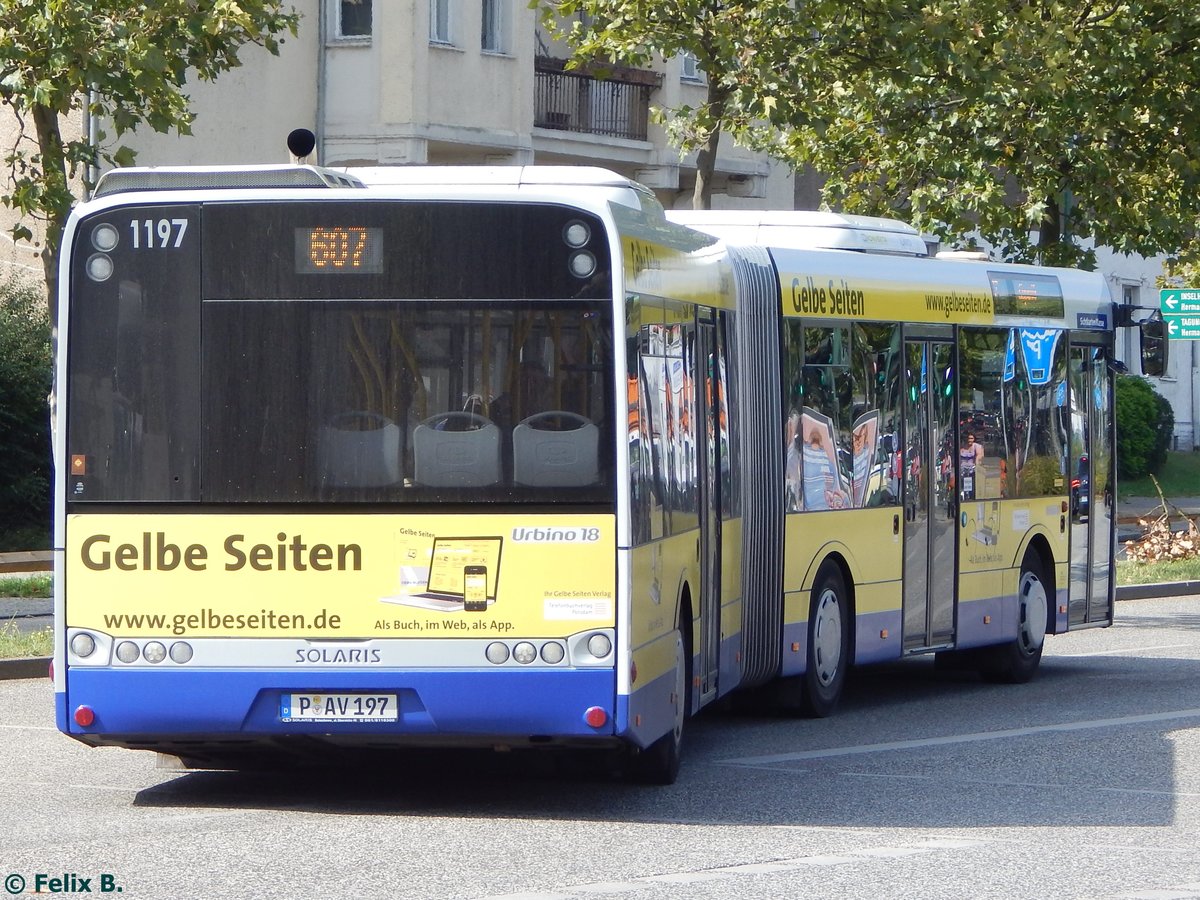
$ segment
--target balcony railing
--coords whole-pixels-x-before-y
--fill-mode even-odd
[[[651,93],[662,84],[662,76],[657,73],[624,67],[565,69],[566,60],[538,57],[535,66],[535,127],[645,141],[647,137]]]

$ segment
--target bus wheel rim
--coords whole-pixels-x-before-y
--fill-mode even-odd
[[[1025,572],[1022,576],[1020,588],[1020,612],[1019,639],[1022,650],[1027,654],[1036,652],[1042,645],[1045,637],[1048,608],[1048,600],[1044,586],[1040,578],[1032,572]]]
[[[814,657],[813,664],[819,682],[826,686],[832,683],[837,676],[840,666],[842,646],[842,627],[841,610],[837,595],[833,590],[827,589],[821,595],[817,605],[813,641]]]

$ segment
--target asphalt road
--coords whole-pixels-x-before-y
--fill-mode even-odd
[[[105,885],[124,897],[387,898],[865,898],[1200,898],[1200,596],[1121,602],[1118,626],[1052,638],[1037,681],[1016,687],[986,685],[968,675],[937,673],[927,659],[864,670],[854,675],[842,708],[831,719],[807,722],[714,710],[689,723],[684,771],[673,788],[645,788],[553,769],[546,757],[461,755],[398,756],[379,766],[248,774],[167,772],[140,751],[86,749],[53,730],[50,684],[42,680],[0,682],[0,872],[8,888],[33,889],[39,873],[68,887],[87,877],[93,896]]]

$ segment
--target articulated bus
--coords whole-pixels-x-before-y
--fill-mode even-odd
[[[649,190],[605,170],[555,167],[326,169],[285,166],[113,170],[70,218],[63,239],[55,460],[55,684],[58,728],[88,745],[152,749],[195,767],[234,767],[321,752],[412,746],[593,748],[639,781],[674,781],[686,718],[733,690],[753,690],[782,707],[824,716],[836,707],[849,666],[935,652],[1001,681],[1032,677],[1047,633],[1112,623],[1114,307],[1098,274],[929,258],[897,224],[859,242],[735,243],[669,220]],[[1166,345],[1154,338],[1144,348],[1148,372]],[[866,225],[830,220],[828,234]]]

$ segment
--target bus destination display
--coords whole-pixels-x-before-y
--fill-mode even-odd
[[[352,273],[367,274],[380,274],[383,270],[383,229],[375,227],[345,226],[318,226],[314,227],[296,227],[295,232],[295,269],[298,274]]]

